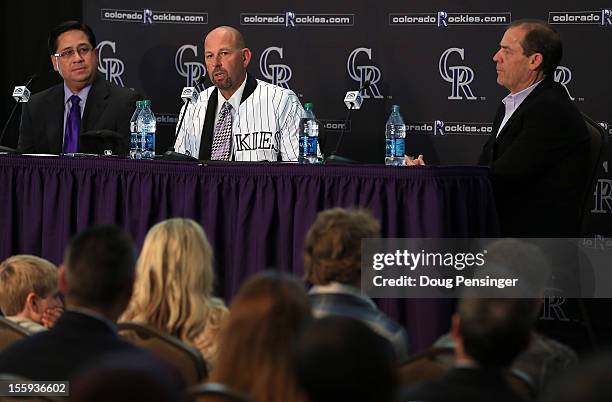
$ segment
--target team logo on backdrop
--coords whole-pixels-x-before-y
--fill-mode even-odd
[[[566,67],[562,66],[558,66],[554,72],[553,76],[554,80],[562,85],[565,89],[570,99],[574,101],[575,99],[571,94],[568,88],[567,84],[571,81],[572,77],[572,73],[570,69]]]
[[[347,68],[349,75],[353,80],[358,82],[360,87],[363,87],[368,80],[370,84],[369,88],[365,90],[363,97],[366,98],[370,98],[370,93],[373,98],[379,99],[384,97],[381,94],[377,84],[380,80],[382,75],[380,70],[378,67],[371,65],[366,65],[358,64],[357,61],[358,56],[362,54],[366,55],[368,60],[372,60],[372,52],[370,48],[365,48],[361,47],[353,50],[350,54],[347,61]]]
[[[289,11],[282,13],[240,13],[240,25],[267,25],[291,27],[302,26],[354,26],[355,14],[328,14],[310,13],[306,14]]]
[[[206,73],[205,65],[196,61],[185,61],[185,52],[192,53],[195,59],[198,55],[198,48],[193,45],[187,44],[180,47],[176,53],[175,58],[175,66],[176,70],[181,76],[186,78],[186,86],[190,87],[194,86],[197,80]]]
[[[114,83],[119,86],[124,86],[122,75],[124,71],[124,62],[118,58],[110,57],[106,57],[107,53],[106,48],[108,48],[114,55],[116,51],[116,42],[106,41],[102,41],[97,45],[98,53],[98,70],[105,75],[106,80]]]
[[[153,13],[151,9],[144,9],[143,12],[143,23],[146,24],[153,24]]]
[[[290,67],[284,64],[270,63],[267,58],[273,53],[276,53],[277,57],[282,60],[283,58],[283,48],[279,47],[269,47],[262,52],[260,59],[260,69],[262,76],[268,80],[273,84],[289,89],[288,83],[292,76],[292,71]]]
[[[548,22],[551,24],[561,24],[584,25],[591,25],[612,26],[612,9],[603,9],[599,11],[559,11],[549,12],[549,17]]]
[[[469,135],[490,135],[492,132],[492,123],[470,122],[444,121],[442,120],[436,120],[432,121],[411,122],[406,123],[406,134],[425,134],[437,136],[438,135],[442,136],[450,134]]]
[[[612,214],[612,179],[599,178],[596,184],[594,195],[595,204],[591,212],[597,214]]]
[[[427,25],[441,27],[478,25],[482,26],[499,25],[508,25],[512,20],[510,12],[484,13],[451,13],[444,11],[439,11],[435,12],[413,13],[389,13],[389,25],[396,26]]]
[[[447,82],[451,83],[451,93],[448,97],[449,100],[460,100],[464,99],[472,100],[476,99],[470,86],[475,76],[474,71],[470,67],[459,65],[448,65],[448,58],[455,53],[459,55],[461,61],[464,61],[464,49],[460,48],[449,48],[444,51],[441,56],[439,62],[439,72],[442,78]]]
[[[167,11],[159,11],[148,9],[132,10],[134,9],[108,9],[104,8],[100,10],[100,18],[102,21],[121,22],[127,22],[147,24],[208,24],[208,13],[204,12]]]

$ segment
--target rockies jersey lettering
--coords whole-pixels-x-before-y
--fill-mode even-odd
[[[299,149],[299,123],[304,114],[302,106],[294,92],[256,79],[256,86],[253,92],[245,98],[243,97],[234,117],[232,127],[232,151],[233,159],[239,161],[297,161]],[[198,157],[203,133],[209,100],[213,96],[217,96],[215,88],[211,87],[201,93],[197,101],[181,109],[179,121],[185,113],[183,125],[177,134],[176,151]]]

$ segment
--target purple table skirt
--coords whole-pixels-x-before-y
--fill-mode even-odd
[[[430,167],[398,168],[379,166],[308,166],[272,163],[211,165],[207,166],[170,162],[93,158],[2,156],[0,160],[0,259],[19,253],[31,253],[59,263],[68,239],[80,230],[95,224],[113,223],[127,229],[140,247],[149,228],[157,222],[172,217],[189,217],[201,223],[215,251],[215,263],[225,299],[230,300],[245,278],[255,272],[270,268],[303,275],[302,255],[305,236],[318,211],[336,206],[368,208],[381,220],[383,235],[389,237],[491,237],[497,234],[498,226],[487,167]],[[448,328],[450,312],[448,302],[432,300],[379,300],[384,310],[407,326],[415,350],[427,347],[436,336]]]

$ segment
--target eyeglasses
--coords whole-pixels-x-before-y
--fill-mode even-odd
[[[82,57],[88,55],[93,49],[92,47],[88,46],[81,46],[75,49],[71,48],[58,53],[53,54],[54,57],[66,58],[68,59],[72,57],[77,51],[78,55]]]

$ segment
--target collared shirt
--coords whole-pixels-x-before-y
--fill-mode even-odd
[[[69,89],[64,82],[64,118],[63,129],[62,133],[65,133],[66,127],[66,123],[68,119],[68,116],[72,106],[72,103],[69,98],[73,95],[77,95],[81,100],[80,104],[81,119],[82,119],[89,92],[90,92],[92,85],[90,84],[83,88],[82,90],[75,94]]]
[[[363,301],[375,309],[378,309],[377,305],[372,301],[369,297],[362,293],[360,289],[352,286],[343,284],[336,282],[331,282],[326,285],[320,285],[314,286],[310,289],[309,294],[313,295],[318,294],[348,294],[361,299]]]
[[[497,137],[507,122],[511,117],[516,110],[527,97],[543,79],[530,86],[521,91],[514,94],[510,94],[505,97],[502,101],[505,106],[505,115],[496,135]]]
[[[47,330],[47,328],[40,324],[28,318],[17,316],[7,316],[6,318],[11,321],[17,324],[23,328],[31,334]]]
[[[232,116],[232,120],[235,120],[237,112],[239,108],[246,83],[246,75],[244,80],[240,87],[234,92],[230,98],[226,100],[221,93],[221,91],[217,91],[218,98],[217,107],[215,115],[214,127],[216,127],[219,120],[219,115],[222,107],[225,102],[229,102],[232,107],[231,112]]]

